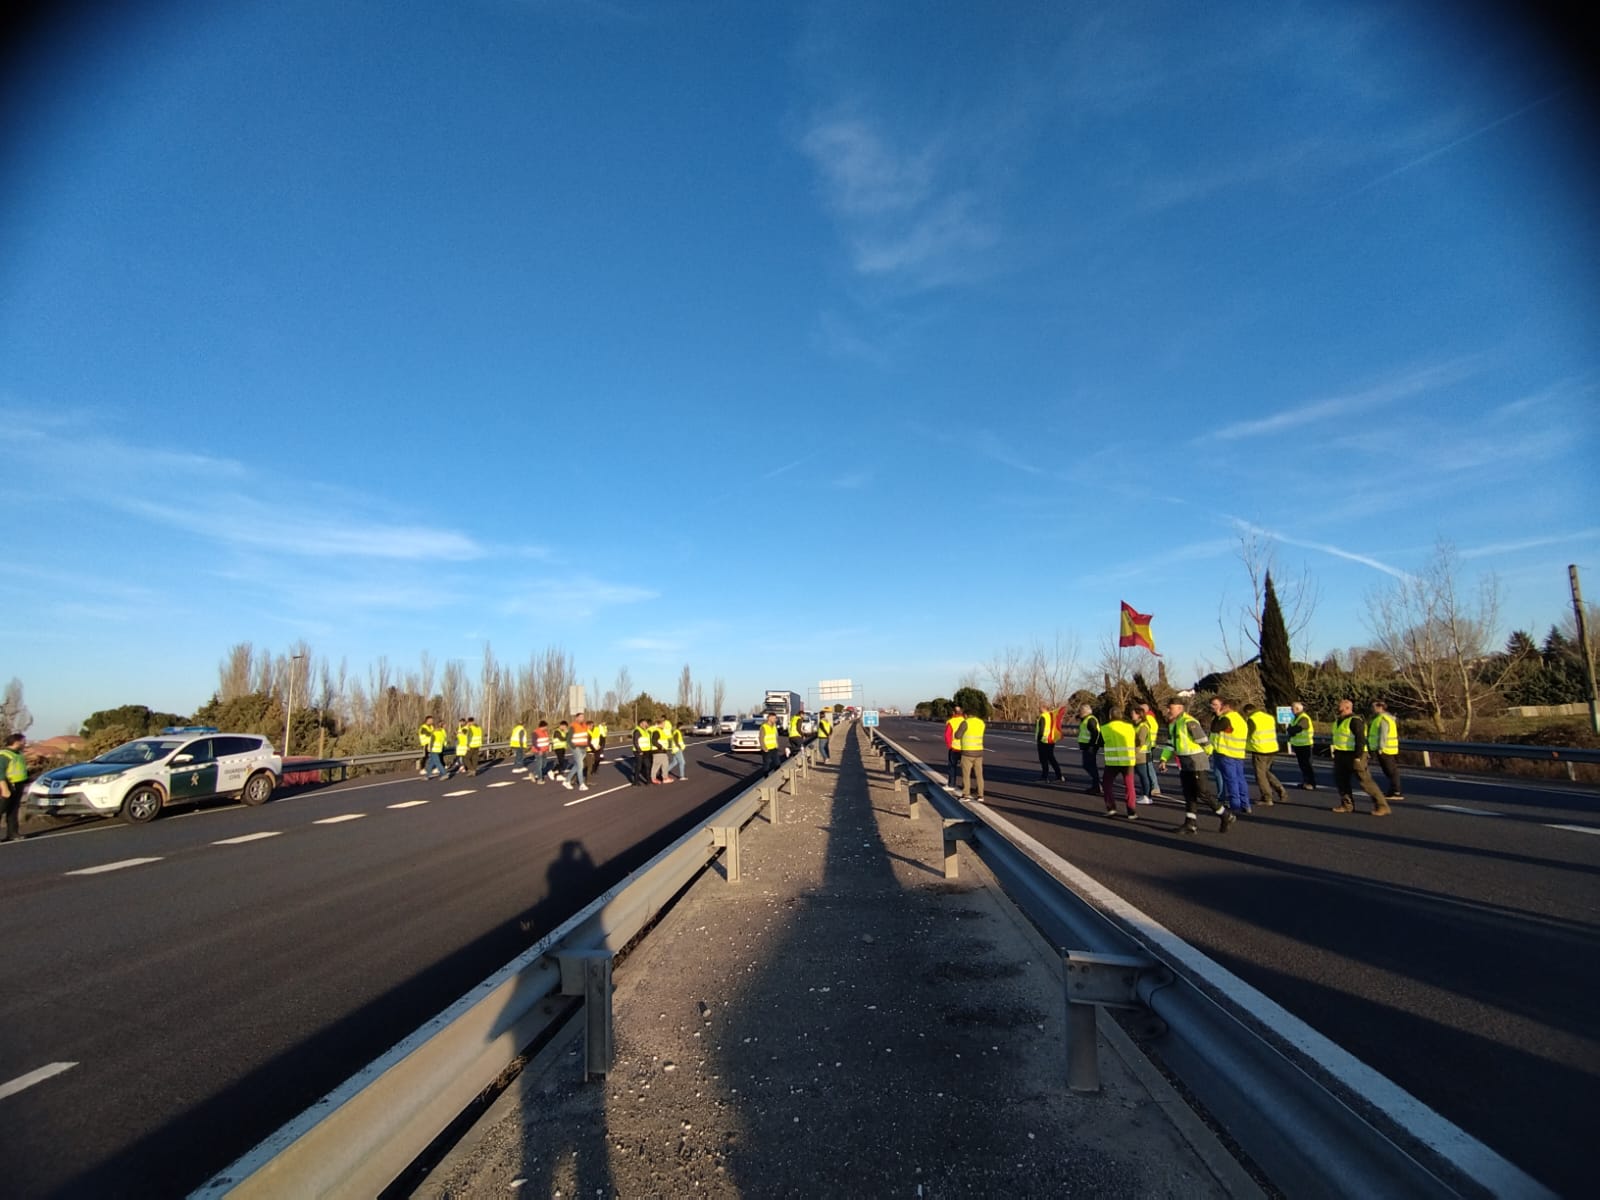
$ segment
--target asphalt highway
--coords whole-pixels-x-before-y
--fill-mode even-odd
[[[1331,765],[1318,759],[1320,791],[1299,791],[1293,759],[1280,757],[1277,773],[1290,789],[1288,803],[1256,810],[1220,836],[1215,818],[1201,817],[1199,837],[1180,837],[1181,797],[1175,770],[1160,775],[1166,802],[1139,808],[1138,822],[1107,818],[1102,799],[1089,795],[1075,744],[1057,748],[1067,782],[1042,784],[1031,735],[990,732],[986,739],[987,805],[1562,1196],[1592,1194],[1600,1158],[1592,1126],[1600,1087],[1600,1024],[1593,1015],[1600,990],[1600,795],[1582,786],[1409,771],[1393,817],[1375,818],[1361,795],[1354,815],[1332,813]],[[890,718],[882,731],[936,769],[945,767],[940,725]]]
[[[688,782],[633,789],[617,762],[606,763],[588,793],[532,784],[505,765],[486,767],[477,778],[426,782],[409,773],[285,795],[258,809],[232,805],[170,813],[148,826],[95,823],[4,847],[0,855],[0,908],[7,918],[0,990],[8,999],[0,1032],[0,1117],[10,1130],[3,1191],[7,1197],[179,1195],[197,1186],[677,838],[756,773],[755,756],[730,756],[722,738],[690,745]]]

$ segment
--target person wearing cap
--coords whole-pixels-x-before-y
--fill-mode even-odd
[[[1078,711],[1079,718],[1077,740],[1080,751],[1082,766],[1091,780],[1085,790],[1089,794],[1100,794],[1103,786],[1097,762],[1097,751],[1102,742],[1100,725],[1089,704],[1081,704]]]
[[[0,786],[0,806],[4,815],[4,834],[0,841],[22,840],[19,825],[19,808],[28,780],[28,772],[24,749],[26,742],[23,733],[12,733],[5,740],[4,747],[0,749]]]
[[[1161,753],[1162,760],[1156,769],[1164,771],[1166,763],[1175,758],[1179,765],[1181,790],[1184,797],[1185,819],[1179,833],[1190,836],[1197,835],[1197,807],[1202,804],[1220,819],[1219,832],[1226,833],[1236,820],[1235,815],[1217,801],[1212,779],[1209,758],[1209,739],[1202,724],[1188,712],[1183,701],[1175,697],[1167,700],[1168,743]]]

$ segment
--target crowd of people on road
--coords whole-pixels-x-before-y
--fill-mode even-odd
[[[1186,815],[1179,832],[1195,836],[1202,809],[1219,818],[1218,832],[1227,832],[1241,815],[1286,801],[1288,791],[1273,769],[1280,747],[1280,727],[1273,714],[1248,703],[1237,709],[1233,698],[1224,695],[1211,698],[1209,724],[1189,712],[1184,700],[1175,697],[1165,702],[1164,724],[1150,705],[1134,701],[1100,721],[1088,703],[1079,707],[1076,738],[1087,783],[1083,791],[1103,798],[1105,815],[1138,821],[1138,808],[1162,796],[1158,774],[1176,766]],[[1332,812],[1353,813],[1356,786],[1371,800],[1373,816],[1391,816],[1391,801],[1402,800],[1397,724],[1383,701],[1374,701],[1370,721],[1355,713],[1352,700],[1341,700],[1330,730],[1334,783],[1339,799]],[[984,719],[955,706],[945,724],[948,787],[963,799],[983,800]],[[1065,710],[1045,706],[1033,726],[1042,782],[1066,782],[1055,748],[1066,731]],[[1312,755],[1316,724],[1301,702],[1295,702],[1285,731],[1301,775],[1299,789],[1319,790]],[[1375,784],[1367,764],[1375,757],[1388,785],[1387,793]],[[1244,765],[1249,761],[1258,797],[1253,802]]]

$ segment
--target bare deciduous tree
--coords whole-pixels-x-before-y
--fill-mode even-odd
[[[14,677],[6,684],[0,703],[0,737],[7,737],[14,733],[25,733],[33,725],[33,717],[25,702],[23,685],[19,678]]]
[[[219,664],[219,678],[218,699],[227,702],[249,694],[254,676],[253,667],[254,650],[250,642],[241,642],[230,647],[225,657]]]
[[[1285,576],[1277,560],[1277,542],[1259,529],[1248,527],[1240,532],[1236,556],[1244,567],[1249,589],[1248,599],[1236,602],[1226,595],[1219,605],[1218,624],[1227,665],[1222,671],[1234,669],[1254,659],[1259,653],[1267,576],[1271,574],[1291,646],[1304,658],[1309,652],[1303,644],[1320,597],[1315,581],[1308,570],[1303,568],[1297,576]]]
[[[712,710],[716,717],[720,720],[726,697],[726,687],[724,679],[719,676],[714,678],[712,696]]]

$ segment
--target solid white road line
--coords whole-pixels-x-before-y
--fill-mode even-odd
[[[597,793],[593,792],[586,795],[581,795],[572,800],[563,803],[563,807],[568,807],[630,787],[632,783],[624,783]]]
[[[1551,824],[1546,827],[1559,830],[1590,834],[1600,834],[1600,827],[1565,824]]]
[[[215,845],[236,845],[269,838],[280,836],[281,831],[264,831],[217,841],[211,844]]]
[[[78,1065],[76,1062],[59,1062],[50,1064],[0,1085],[0,1099],[7,1098],[49,1078],[62,1073]]]
[[[474,794],[476,789],[465,789],[444,793],[442,794],[446,797],[459,797]]]
[[[403,809],[418,806],[425,805],[430,802],[426,800],[412,800],[388,805],[387,807],[391,809]]]
[[[142,857],[129,859],[87,868],[66,872],[65,875],[91,875],[161,861],[161,857]]]
[[[346,822],[364,818],[368,814],[362,813],[347,813],[314,821],[313,824],[318,825],[326,825]]]
[[[1460,806],[1444,804],[1428,804],[1423,806],[1431,809],[1470,815],[1475,815],[1491,817],[1499,817],[1505,815],[1503,813]]]

